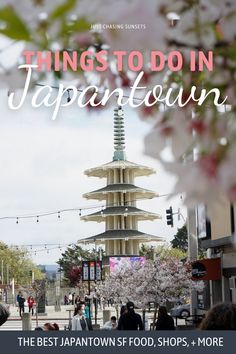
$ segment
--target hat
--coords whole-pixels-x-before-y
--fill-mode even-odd
[[[134,308],[134,303],[132,302],[127,302],[126,306],[128,311],[131,310],[135,309]]]

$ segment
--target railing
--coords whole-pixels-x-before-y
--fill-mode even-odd
[[[186,325],[191,325],[195,327],[198,327],[204,318],[204,315],[194,315],[192,316],[186,317],[185,320]]]

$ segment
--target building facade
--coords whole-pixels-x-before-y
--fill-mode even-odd
[[[197,218],[197,233],[199,244],[206,252],[207,258],[211,259],[220,258],[221,276],[219,280],[209,280],[209,305],[211,306],[219,302],[231,302],[236,304],[236,252],[235,227],[236,209],[225,196],[219,196],[219,202],[207,207],[207,211],[203,206],[198,207],[196,212]]]

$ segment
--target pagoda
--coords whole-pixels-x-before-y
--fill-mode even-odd
[[[138,231],[138,221],[160,219],[161,217],[157,214],[139,209],[136,205],[136,201],[157,196],[155,192],[147,189],[141,188],[135,185],[135,178],[141,176],[148,176],[156,172],[151,168],[131,162],[126,159],[125,148],[125,140],[124,119],[123,110],[117,107],[114,111],[114,153],[112,161],[101,166],[89,169],[84,172],[88,177],[93,176],[101,178],[106,178],[106,186],[83,195],[87,199],[92,199],[100,201],[104,201],[104,207],[100,211],[80,217],[85,221],[105,222],[105,232],[80,240],[86,243],[98,245],[105,245],[105,251],[107,256],[139,255],[139,250],[140,244],[152,241],[162,241],[162,238]]]

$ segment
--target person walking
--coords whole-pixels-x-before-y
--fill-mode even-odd
[[[16,298],[17,305],[19,306],[19,299],[22,295],[22,293],[23,292],[19,291]]]
[[[93,330],[93,328],[90,319],[85,317],[83,314],[83,309],[82,305],[80,305],[75,309],[74,313],[74,317],[72,319],[72,328],[71,326],[72,331],[86,331]]]
[[[120,330],[144,330],[143,322],[142,321],[141,316],[134,311],[134,303],[132,302],[127,302],[126,307],[127,311],[123,314],[121,316],[119,319],[117,329]]]
[[[158,318],[156,324],[156,330],[175,330],[174,322],[173,318],[169,315],[168,316],[167,310],[165,306],[160,306],[158,310]]]
[[[24,313],[25,297],[24,299],[22,294],[21,294],[18,299],[19,307],[19,313],[20,317],[22,317],[22,313]]]
[[[35,301],[33,297],[31,296],[29,296],[27,302],[28,302],[29,314],[31,311],[33,317],[34,314],[34,309]]]
[[[75,303],[74,301],[75,306],[79,306],[81,303],[80,295],[79,297],[78,294],[75,298]]]
[[[68,301],[69,301],[68,297],[65,293],[64,298],[64,305],[68,305]]]
[[[68,298],[69,302],[69,305],[73,304],[72,303],[73,297],[70,291],[69,294]]]
[[[74,291],[72,294],[72,305],[76,304],[75,303],[75,295],[76,295]]]

